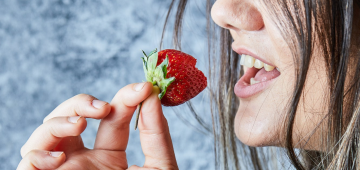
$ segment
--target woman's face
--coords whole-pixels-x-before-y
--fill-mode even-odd
[[[217,0],[212,8],[211,15],[216,24],[229,30],[234,40],[232,47],[235,52],[242,56],[241,64],[245,64],[244,74],[239,80],[235,86],[235,94],[240,98],[240,105],[235,118],[235,128],[236,136],[244,143],[251,146],[284,146],[284,142],[283,138],[285,130],[284,123],[289,102],[293,96],[295,78],[295,64],[292,54],[292,50],[287,44],[281,33],[285,30],[276,26],[274,18],[267,13],[273,9],[267,9],[266,6],[255,0]],[[317,138],[319,132],[313,132],[324,117],[326,110],[323,109],[326,103],[324,100],[329,88],[327,88],[327,77],[323,57],[317,56],[317,49],[315,46],[313,53],[315,59],[311,62],[305,85],[304,92],[301,98],[294,123],[293,140],[295,147],[300,147],[317,150],[322,149],[316,143]],[[264,63],[269,66],[263,66]]]

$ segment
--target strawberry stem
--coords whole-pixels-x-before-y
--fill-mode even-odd
[[[158,86],[160,89],[160,93],[158,96],[161,101],[162,98],[165,94],[168,87],[175,79],[174,77],[166,78],[167,74],[167,69],[169,62],[169,60],[167,54],[165,59],[162,63],[157,66],[158,58],[158,53],[156,48],[154,51],[153,51],[148,55],[143,51],[142,50],[144,57],[142,57],[143,63],[143,67],[145,74],[146,79],[147,81],[152,83],[154,87],[155,86]],[[136,131],[138,125],[138,121],[142,104],[142,102],[141,102],[138,107],[135,125],[135,129]]]
[[[135,131],[137,129],[139,117],[142,105],[142,101],[138,106],[137,111],[136,118],[135,127]]]
[[[174,77],[166,78],[167,74],[167,69],[169,62],[168,56],[166,56],[165,60],[160,64],[156,67],[158,60],[158,53],[156,48],[155,50],[150,53],[150,55],[145,55],[147,54],[143,51],[144,58],[143,56],[142,58],[143,62],[143,66],[146,78],[147,81],[152,83],[153,85],[157,85],[160,89],[159,99],[161,100],[164,95],[165,95],[167,87],[176,79]]]

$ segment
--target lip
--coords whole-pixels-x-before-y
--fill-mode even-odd
[[[276,77],[272,79],[255,84],[251,85],[249,83],[249,79],[253,77],[257,73],[257,69],[253,67],[252,67],[245,73],[235,85],[234,90],[235,95],[239,97],[240,98],[248,98],[255,95],[268,88],[279,76]]]
[[[246,48],[241,46],[237,46],[234,41],[232,44],[232,48],[234,52],[235,50],[235,52],[240,55],[243,54],[252,56],[252,57],[261,61],[266,64],[276,67],[274,64],[269,64],[271,63],[262,58],[258,56],[250,50]]]
[[[251,85],[250,84],[249,80],[256,75],[257,71],[258,71],[256,68],[252,67],[253,68],[249,68],[236,84],[234,88],[234,94],[240,98],[248,98],[257,94],[268,88],[279,76],[276,77],[272,79],[255,84]],[[247,48],[234,42],[232,44],[232,49],[237,53],[240,55],[243,54],[252,56],[252,57],[261,61],[266,64],[273,66],[275,65],[258,56],[250,50]]]

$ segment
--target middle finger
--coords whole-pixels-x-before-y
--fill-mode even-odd
[[[77,116],[75,117],[56,117],[49,120],[37,128],[33,133],[28,140],[21,149],[21,156],[23,157],[32,150],[53,150],[64,137],[74,136],[78,136],[85,130],[87,123],[85,118]],[[74,140],[74,144],[71,148],[75,149],[80,147],[84,147],[82,143],[76,142]]]
[[[49,115],[45,117],[43,122],[45,122],[50,119],[55,117],[66,116],[82,116],[86,118],[101,119],[105,117],[109,114],[110,108],[110,106],[107,102],[99,100],[92,96],[87,94],[79,94],[67,100],[62,103],[52,111]]]

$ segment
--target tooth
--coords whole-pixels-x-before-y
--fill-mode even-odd
[[[264,67],[266,71],[272,71],[275,67],[274,66],[270,66],[270,65],[264,63]]]
[[[253,78],[251,78],[250,81],[250,85],[256,84],[260,82],[261,81],[257,81]]]
[[[256,84],[253,82],[255,81],[254,78],[251,78],[250,81],[250,85]]]
[[[241,55],[240,61],[240,65],[244,65],[245,57],[245,55]]]
[[[246,73],[249,68],[244,65],[244,67],[243,65],[244,73]]]
[[[254,58],[248,55],[244,55],[247,56],[245,58],[244,65],[250,68],[253,67],[255,60]]]
[[[277,66],[276,69],[280,72],[279,68]]]
[[[254,67],[258,69],[261,69],[264,65],[264,63],[257,59],[256,59],[254,63]]]

